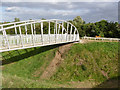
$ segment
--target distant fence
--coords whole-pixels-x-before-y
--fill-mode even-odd
[[[120,39],[118,38],[109,38],[97,37],[89,37],[86,36],[82,37],[82,39],[93,40],[103,40],[116,41],[120,41]]]

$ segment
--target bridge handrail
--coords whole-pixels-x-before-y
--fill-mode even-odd
[[[33,22],[29,23],[23,24],[12,26],[0,29],[0,31],[1,31],[14,28],[16,27],[23,26],[36,23],[37,22]],[[68,31],[63,27],[63,28],[65,31],[66,32]],[[61,24],[57,23],[58,25],[63,26]],[[42,20],[41,22],[43,22]],[[39,20],[39,22],[40,22],[40,21]],[[51,20],[51,22],[52,22],[52,21]]]
[[[4,25],[9,25],[21,23],[25,23],[23,24],[15,25],[8,27],[2,28],[0,30],[1,32],[4,28],[4,30],[13,28],[21,26],[27,25],[32,23],[33,24],[37,22],[43,22],[54,21],[58,20],[56,21],[63,21],[69,23],[71,26],[72,24],[72,28],[73,26],[76,30],[76,27],[71,23],[64,20],[54,19],[50,19],[48,20],[29,20],[17,22],[8,23],[4,24],[0,24],[1,27],[6,26]],[[33,22],[30,22],[31,21]],[[78,32],[77,31],[77,33],[78,33]]]
[[[99,39],[104,40],[114,40],[119,41],[120,39],[118,38],[110,38],[98,37],[89,37],[85,36],[81,38],[84,39],[96,39],[94,40],[98,39],[101,40]]]
[[[49,22],[50,21],[51,22],[56,21],[60,21],[65,22],[69,24],[73,27],[75,28],[75,32],[74,33],[77,31],[78,36],[79,34],[79,33],[76,27],[71,23],[64,20],[54,19],[49,19],[47,20],[30,20],[17,22],[10,23],[6,24],[2,24],[0,25],[1,27],[0,31],[3,31],[9,29],[18,27],[23,26],[30,24],[38,23],[43,22]],[[10,24],[15,24],[12,26],[3,28],[3,26],[8,25],[12,25]],[[21,23],[24,22],[24,24],[15,25],[18,23]],[[63,27],[66,33],[68,31]],[[31,21],[33,22],[30,22]]]
[[[9,25],[21,23],[26,23],[31,21],[35,21],[33,20],[27,20],[25,21],[13,22],[10,23],[0,24],[0,26],[4,26]]]

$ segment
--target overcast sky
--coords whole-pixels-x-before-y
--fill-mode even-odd
[[[101,2],[98,0],[84,0],[84,3],[83,0],[69,0],[72,2],[68,2],[68,0],[63,0],[65,1],[63,2],[58,1],[60,0],[52,0],[52,2],[46,0],[46,2],[39,2],[42,0],[32,0],[28,2],[28,1],[23,2],[23,0],[18,0],[17,2],[13,2],[16,0],[5,0],[7,1],[2,1],[0,5],[0,21],[4,22],[5,21],[14,21],[15,16],[16,17],[21,19],[20,20],[37,19],[45,18],[46,19],[58,19],[69,20],[73,20],[76,16],[80,16],[82,17],[84,21],[89,22],[94,22],[99,21],[103,19],[110,21],[118,21],[118,1],[120,0],[101,0]],[[98,1],[100,2],[95,2]]]

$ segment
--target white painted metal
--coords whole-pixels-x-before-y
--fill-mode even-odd
[[[60,31],[60,23],[58,29],[58,35]]]
[[[66,41],[68,41],[68,33],[69,23],[67,21],[67,32]]]
[[[61,38],[62,36],[61,41],[63,41],[63,36],[64,26],[64,22],[62,22],[62,34]]]
[[[2,35],[0,35],[0,52],[2,52],[6,51],[22,49],[35,47],[49,45],[63,43],[78,41],[79,41],[79,34],[77,28],[69,22],[62,20],[55,19],[51,19],[49,20],[32,20],[16,22],[4,24],[1,24],[0,32],[2,32]],[[43,31],[44,31],[43,27],[44,23],[43,25],[44,22],[48,22],[48,34],[44,34]],[[38,23],[40,23],[41,27],[41,34],[37,34],[36,31],[36,27],[34,26]],[[14,29],[15,30],[15,34],[13,35],[6,34],[6,31],[10,29]],[[51,28],[50,30],[51,25],[50,24],[51,22],[54,23],[54,34],[51,34]],[[28,29],[27,25],[28,27],[30,24],[31,30],[31,34],[28,34],[29,27]],[[25,27],[25,34],[23,34],[22,30],[23,28],[21,27]],[[64,25],[66,22],[67,27],[65,29]],[[17,32],[17,27],[19,30],[19,32]],[[3,26],[7,26],[5,27],[3,29]],[[10,25],[8,28],[7,25]],[[62,31],[59,30],[62,28]],[[74,31],[73,33],[73,29],[74,27]],[[71,26],[71,28],[68,27]],[[70,34],[68,33],[69,31],[70,33]],[[61,35],[60,33],[61,31]],[[77,35],[76,33],[77,31]]]
[[[116,41],[120,41],[120,39],[118,38],[109,38],[97,37],[89,37],[85,36],[83,37],[82,38],[82,39],[86,39],[93,40],[107,40]]]
[[[70,42],[72,39],[71,35],[72,33],[72,26],[71,24],[70,36]]]
[[[34,24],[34,36],[36,34],[35,23]]]
[[[26,37],[28,37],[27,31],[27,26],[25,22],[25,29]],[[28,38],[27,39],[27,44],[28,42]]]
[[[48,30],[49,28],[48,32],[49,38],[49,42],[50,44],[50,39],[51,41],[50,36],[50,22],[49,20],[49,25]]]
[[[44,40],[43,35],[43,22],[41,22],[41,35],[42,45],[44,43],[43,38]]]
[[[56,30],[55,37],[55,44],[57,41],[57,22],[56,20],[55,25]]]
[[[35,47],[35,45],[34,34],[33,35],[34,31],[33,33],[33,27],[31,23],[31,27],[32,37],[32,42]]]
[[[9,41],[8,40],[5,29],[3,29],[3,34],[5,38],[5,43],[7,43],[8,47],[9,50],[10,48]],[[2,28],[3,28],[3,27],[2,26]]]
[[[19,27],[20,37],[21,41],[20,39],[22,46],[23,47],[24,47],[23,43],[23,39],[21,29],[20,25]]]
[[[16,23],[15,25],[14,23],[15,29],[15,34],[17,35]]]

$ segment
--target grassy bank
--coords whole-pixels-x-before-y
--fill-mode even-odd
[[[40,77],[42,74],[44,72],[55,56],[56,51],[58,51],[58,45],[43,47],[39,47],[30,49],[13,51],[7,52],[2,53],[3,61],[3,67],[2,65],[3,73],[3,87],[27,87],[31,88],[32,87],[47,88],[52,87],[50,88],[59,87],[94,87],[99,84],[104,82],[112,78],[118,77],[118,42],[94,42],[90,43],[82,44],[78,43],[71,46],[69,51],[62,54],[62,59],[63,59],[60,64],[57,68],[55,73],[48,79],[41,80]]]
[[[64,56],[63,56],[65,59],[63,63],[61,65],[56,73],[53,78],[54,80],[63,81],[61,80],[76,81],[83,81],[87,79],[91,79],[102,82],[109,78],[116,77],[118,74],[118,43],[100,42],[95,43],[81,44],[76,44],[73,46],[72,46],[70,51]]]

